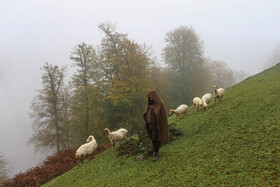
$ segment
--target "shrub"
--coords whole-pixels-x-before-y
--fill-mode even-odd
[[[147,150],[151,148],[152,145],[149,137],[145,130],[141,130],[143,131],[140,131],[135,135],[128,138],[117,145],[116,148],[118,150],[118,154],[119,156],[128,157],[131,155],[137,155],[141,154],[145,157],[149,156],[148,155]],[[183,133],[182,129],[179,128],[176,123],[173,123],[169,124],[169,138],[171,142],[179,136],[183,135]]]
[[[75,161],[75,155],[76,149],[74,148],[70,148],[72,149],[67,149],[56,154],[52,156],[48,156],[46,160],[40,165],[32,168],[23,173],[20,173],[11,179],[9,179],[4,183],[2,187],[11,187],[30,186],[34,187],[39,186],[46,183],[56,177],[60,175],[73,168],[77,164]],[[94,154],[98,154],[106,150],[111,146],[109,145],[98,145],[98,147]]]

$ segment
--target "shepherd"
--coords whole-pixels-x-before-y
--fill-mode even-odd
[[[167,113],[166,108],[161,98],[156,90],[153,89],[149,91],[148,96],[148,102],[143,115],[145,122],[147,132],[149,136],[152,141],[153,146],[153,150],[149,152],[153,152],[153,162],[157,161],[159,158],[158,152],[161,144],[166,144],[169,142],[168,129]]]

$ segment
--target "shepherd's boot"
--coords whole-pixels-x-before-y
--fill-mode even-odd
[[[159,159],[158,156],[158,152],[153,152],[153,162],[157,161]]]

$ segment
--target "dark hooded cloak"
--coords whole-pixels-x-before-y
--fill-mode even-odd
[[[168,129],[168,125],[166,108],[164,104],[157,91],[153,89],[149,91],[149,93],[153,98],[154,101],[152,105],[150,105],[152,108],[156,116],[158,133],[160,142],[164,144],[166,144],[169,142]],[[147,117],[149,106],[149,103],[145,108],[143,116],[145,121],[146,126],[147,124]]]

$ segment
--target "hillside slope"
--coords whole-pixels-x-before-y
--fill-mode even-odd
[[[178,125],[184,129],[185,134],[181,137],[166,146],[162,146],[160,150],[160,159],[154,163],[150,160],[134,161],[134,157],[124,158],[117,155],[115,150],[109,150],[100,154],[95,159],[85,162],[81,167],[76,167],[43,186],[145,186],[149,185],[166,186],[238,186],[236,185],[249,186],[280,185],[280,64],[275,66],[261,73],[251,77],[240,83],[226,90],[223,102],[214,105],[212,100],[208,111],[204,112],[200,109],[196,114],[191,106],[188,114],[185,118],[178,122]],[[170,116],[169,122],[173,122],[175,118]]]

